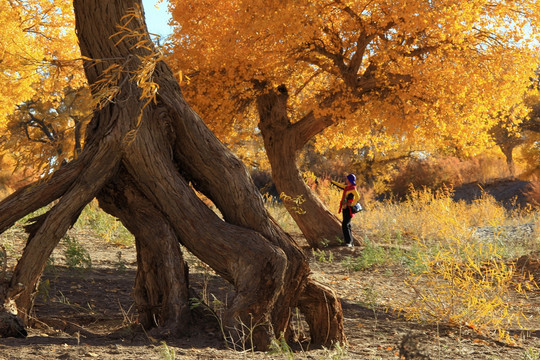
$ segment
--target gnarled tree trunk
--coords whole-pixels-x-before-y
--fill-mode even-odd
[[[154,102],[147,103],[133,76],[144,67],[153,47],[146,31],[140,0],[75,0],[74,5],[81,52],[88,60],[84,67],[90,85],[103,81],[113,65],[121,72],[115,84],[119,91],[112,101],[96,111],[87,131],[86,144],[79,158],[68,164],[42,183],[19,190],[0,204],[0,231],[4,230],[26,214],[57,199],[57,204],[28,228],[30,235],[26,248],[14,271],[9,289],[15,289],[19,283],[27,287],[16,304],[25,312],[30,308],[35,287],[51,252],[87,203],[96,196],[104,210],[118,217],[136,237],[138,266],[135,298],[141,321],[146,327],[155,327],[161,332],[177,334],[184,332],[190,319],[187,301],[187,269],[180,252],[178,241],[236,288],[236,296],[225,312],[225,331],[235,335],[235,329],[252,324],[250,339],[256,348],[265,349],[273,337],[287,332],[293,307],[299,307],[306,315],[314,341],[327,345],[336,342],[345,342],[340,305],[335,293],[310,280],[307,259],[288,234],[284,233],[265,210],[262,198],[242,163],[209,130],[183,99],[179,86],[167,65],[160,61],[156,63],[151,80],[160,87]],[[192,186],[211,199],[223,215],[222,220],[198,198]],[[130,29],[130,36],[118,35],[119,23]],[[329,324],[319,329],[321,323]]]
[[[311,113],[296,123],[291,123],[287,113],[287,103],[288,95],[285,87],[280,86],[277,91],[265,88],[265,84],[258,84],[261,92],[257,100],[260,121],[259,125],[272,171],[272,178],[279,193],[286,195],[283,202],[289,213],[294,219],[311,247],[318,248],[327,245],[337,245],[342,243],[343,235],[339,219],[331,212],[325,206],[305,183],[296,161],[298,154],[308,141],[331,124],[331,120],[323,119],[315,119]]]
[[[190,317],[188,293],[188,268],[182,257],[178,240],[174,231],[161,212],[145,197],[138,190],[135,183],[128,181],[129,177],[121,172],[118,177],[102,190],[98,196],[99,203],[101,208],[112,215],[117,217],[135,237],[138,267],[135,284],[134,295],[139,317],[139,323],[146,328],[156,328],[161,335],[167,335],[172,331],[174,335],[181,335],[187,332]]]

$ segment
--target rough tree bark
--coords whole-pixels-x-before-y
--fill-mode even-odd
[[[159,333],[181,334],[190,320],[187,299],[187,268],[180,253],[179,242],[235,287],[236,295],[226,311],[223,321],[226,331],[232,334],[243,325],[253,326],[252,345],[259,349],[265,349],[273,337],[287,332],[293,307],[299,307],[306,316],[314,342],[327,345],[336,342],[346,342],[340,303],[333,291],[311,280],[307,261],[301,250],[267,213],[262,198],[242,163],[210,131],[185,101],[169,67],[163,62],[156,62],[152,80],[160,87],[155,101],[147,105],[132,75],[143,67],[141,60],[150,54],[153,47],[147,33],[143,15],[133,18],[127,15],[142,7],[140,0],[74,0],[77,32],[82,55],[91,60],[84,64],[89,84],[98,84],[112,64],[123,70],[115,85],[120,89],[114,99],[96,111],[87,129],[87,139],[80,157],[59,170],[48,179],[19,190],[0,203],[0,232],[25,215],[56,200],[56,204],[45,214],[28,226],[29,238],[23,254],[12,275],[6,294],[26,286],[17,301],[18,308],[27,314],[32,304],[33,292],[50,254],[88,202],[97,197],[103,209],[118,217],[136,237],[138,266],[135,299],[144,326],[157,328]],[[193,187],[211,199],[223,215],[222,220],[198,198]],[[118,34],[118,24],[124,24],[134,34],[144,29],[140,36],[123,36]],[[145,47],[137,46],[142,39],[147,43]]]
[[[293,200],[285,198],[283,202],[288,211],[297,224],[311,247],[318,248],[328,245],[337,245],[343,242],[343,235],[339,219],[330,211],[326,207],[306,184],[298,167],[296,160],[299,152],[311,138],[332,124],[331,120],[322,118],[318,119],[311,114],[293,124],[290,120],[287,113],[287,103],[288,95],[285,87],[281,86],[276,90],[268,89],[265,83],[256,85],[261,92],[257,99],[257,104],[260,120],[259,125],[272,171],[272,178],[279,193],[284,194]],[[294,201],[301,198],[303,202],[299,205]]]
[[[126,174],[121,174],[98,194],[99,203],[101,208],[112,215],[117,217],[135,237],[136,244],[138,265],[134,291],[134,296],[139,316],[139,323],[146,328],[154,328],[159,336],[168,335],[172,330],[174,335],[182,335],[186,333],[190,317],[188,291],[188,271],[187,264],[183,261],[177,237],[169,223],[147,198],[138,191],[135,183],[131,182]]]

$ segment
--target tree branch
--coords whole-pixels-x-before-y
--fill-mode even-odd
[[[15,222],[30,213],[48,204],[62,196],[86,167],[86,157],[82,157],[71,162],[54,172],[50,179],[38,181],[19,189],[9,196],[0,202],[0,233],[13,226]]]
[[[295,144],[299,145],[298,146],[298,150],[304,147],[305,144],[316,135],[335,123],[330,116],[319,117],[315,117],[313,111],[311,111],[300,120],[292,125],[289,130],[293,132],[296,139]]]

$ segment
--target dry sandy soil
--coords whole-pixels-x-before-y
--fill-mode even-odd
[[[293,347],[294,353],[283,351],[253,353],[247,349],[229,350],[221,338],[217,321],[211,316],[197,318],[188,337],[178,339],[170,338],[164,343],[145,332],[133,330],[136,318],[130,293],[134,282],[136,260],[134,247],[120,248],[81,232],[73,234],[89,252],[92,260],[92,268],[82,271],[73,271],[63,266],[63,244],[53,254],[55,265],[46,270],[35,306],[35,320],[25,339],[10,338],[0,339],[0,359],[225,359],[481,359],[540,359],[540,291],[531,292],[527,301],[528,331],[515,331],[516,345],[510,346],[465,328],[431,325],[407,321],[392,310],[391,305],[410,299],[415,293],[403,283],[408,274],[403,267],[374,267],[367,270],[350,272],[341,264],[344,258],[358,255],[362,251],[361,247],[350,248],[331,248],[326,254],[332,253],[332,261],[319,261],[310,250],[306,250],[315,277],[335,288],[342,299],[348,345],[337,349],[312,349],[305,343]],[[193,260],[190,266],[192,286],[201,294],[222,294],[229,286]],[[529,259],[527,267],[540,279],[540,261],[538,256]],[[302,325],[299,321],[298,331],[302,333]]]

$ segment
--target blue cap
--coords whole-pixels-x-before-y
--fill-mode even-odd
[[[350,183],[354,185],[356,185],[356,176],[354,174],[351,174],[347,175],[347,178]]]

